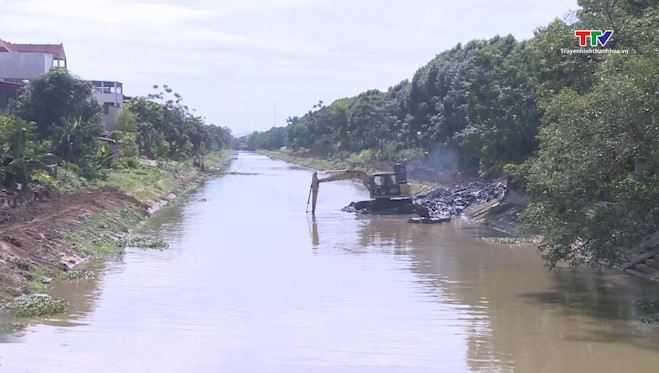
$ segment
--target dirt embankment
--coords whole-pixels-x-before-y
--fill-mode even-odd
[[[145,210],[147,206],[115,188],[107,187],[99,189],[70,194],[52,192],[48,199],[21,206],[0,210],[0,287],[4,292],[4,296],[15,296],[28,292],[28,281],[47,281],[47,277],[54,277],[58,271],[71,268],[85,259],[86,255],[72,247],[66,236],[67,232],[78,232],[83,235],[91,234],[85,217],[110,211]],[[87,238],[93,241],[93,236]]]
[[[35,195],[33,189],[11,197],[11,203],[0,204],[0,308],[13,297],[31,292],[62,272],[69,270],[89,258],[102,259],[111,253],[118,251],[117,240],[127,233],[147,217],[173,200],[196,188],[202,181],[218,175],[231,162],[232,152],[224,152],[208,158],[213,165],[204,171],[191,167],[154,167],[146,166],[140,169],[114,172],[104,186],[91,188],[84,191],[69,193],[61,193],[50,190]]]

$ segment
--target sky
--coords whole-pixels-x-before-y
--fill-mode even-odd
[[[183,97],[183,102],[209,123],[229,127],[236,136],[284,125],[287,117],[303,115],[320,100],[328,104],[340,98],[353,96],[369,89],[384,90],[405,79],[411,79],[415,71],[443,51],[470,40],[510,34],[521,40],[533,37],[533,31],[569,11],[579,9],[575,0],[500,0],[451,0],[242,0],[234,1],[212,0],[0,0],[0,39],[16,43],[63,43],[70,71],[84,79],[118,81],[124,83],[124,94],[131,96],[153,93],[153,84],[166,84]]]

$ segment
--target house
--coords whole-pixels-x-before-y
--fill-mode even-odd
[[[9,100],[16,98],[18,88],[26,84],[32,79],[48,72],[53,68],[58,67],[67,68],[67,60],[63,44],[21,44],[11,43],[0,39],[0,88],[0,113],[7,113]],[[103,108],[103,124],[106,130],[111,130],[114,125],[114,118],[123,106],[126,99],[123,95],[123,84],[115,81],[100,81],[92,80],[93,90],[93,96]]]
[[[118,113],[124,106],[125,98],[123,94],[123,84],[115,81],[90,81],[94,87],[93,96],[103,108],[103,123],[105,130],[111,130],[114,126],[114,119]]]
[[[8,42],[0,39],[0,113],[8,113],[9,101],[16,98],[19,88],[23,86],[30,80],[49,71],[55,67],[67,67],[66,55],[64,51],[63,44],[17,44]]]
[[[67,67],[67,62],[63,44],[15,44],[0,39],[0,77],[7,81],[21,82],[24,80],[28,80],[45,73],[56,67]]]

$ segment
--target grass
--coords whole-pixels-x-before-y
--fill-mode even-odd
[[[88,239],[86,235],[74,230],[70,230],[65,232],[64,233],[64,239],[75,251],[86,256],[92,260],[100,260],[108,256],[115,249],[111,242],[107,242],[106,234],[101,231],[101,237],[97,237],[93,239]]]
[[[303,157],[297,156],[289,152],[277,151],[259,150],[258,153],[286,161],[304,167],[311,168],[317,170],[325,170],[348,169],[352,168],[362,170],[368,173],[372,173],[386,170],[378,170],[370,163],[362,159],[360,159],[358,155],[354,154],[349,158],[343,159],[325,159],[309,157]]]
[[[50,290],[52,287],[50,284],[44,283],[44,279],[51,277],[46,269],[41,267],[35,266],[30,266],[30,268],[26,270],[29,274],[26,279],[23,280],[23,284],[27,289],[27,294],[33,294],[42,293]]]
[[[28,290],[28,294],[33,294],[42,293],[48,291],[52,289],[52,286],[48,284],[45,284],[41,281],[36,280],[32,279],[34,280],[24,280],[24,284],[25,284]]]
[[[85,220],[84,229],[71,229],[64,232],[65,241],[76,251],[93,260],[102,260],[112,254],[118,253],[127,247],[163,249],[167,248],[167,243],[161,240],[144,236],[126,236],[130,231],[137,228],[145,222],[143,212],[136,208],[127,206],[117,211],[108,211],[104,213],[96,214],[82,213],[80,218]]]
[[[162,162],[162,168],[147,166],[141,166],[137,168],[116,169],[111,171],[107,179],[94,182],[93,186],[99,187],[108,186],[117,187],[127,194],[144,203],[151,203],[171,193],[177,194],[183,188],[188,188],[188,183],[194,184],[194,180],[201,176],[203,172],[193,166],[191,159],[182,162],[174,161]],[[233,153],[230,149],[209,154],[204,157],[204,163],[207,168],[206,175],[211,176],[223,169],[229,162]]]
[[[125,169],[115,170],[110,173],[107,180],[97,182],[96,186],[113,186],[117,187],[125,193],[134,197],[141,202],[148,203],[162,196],[174,191],[178,186],[177,175],[188,176],[194,173],[192,166],[185,163],[176,162],[173,164],[169,164],[166,169],[162,169],[145,166],[134,169]]]
[[[204,174],[192,166],[191,161],[181,162],[166,162],[163,168],[144,166],[133,169],[112,170],[107,180],[94,182],[95,187],[113,186],[134,197],[142,203],[149,204],[171,193],[177,193],[177,198],[170,202],[170,206],[185,202],[192,191],[200,185],[203,179],[220,172],[230,160],[232,152],[227,150],[208,155],[204,160],[209,170]],[[124,238],[125,234],[138,227],[145,221],[144,213],[138,207],[127,204],[122,209],[96,214],[85,212],[80,213],[79,219],[84,222],[84,228],[71,229],[64,232],[65,240],[70,246],[80,253],[93,259],[102,259],[111,254],[119,252],[126,247],[135,247],[163,249],[167,246],[162,240],[140,237]]]
[[[24,332],[27,326],[27,323],[23,321],[12,321],[12,322],[4,324],[0,323],[0,333],[8,333],[15,334]]]
[[[109,255],[120,251],[115,242],[125,234],[131,230],[139,226],[144,220],[143,212],[135,206],[131,206],[127,202],[123,208],[118,210],[112,210],[101,213],[96,213],[82,212],[78,218],[83,222],[83,227],[74,227],[64,232],[63,233],[65,241],[71,248],[93,260],[99,260],[105,258]]]

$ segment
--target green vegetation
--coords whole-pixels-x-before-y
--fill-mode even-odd
[[[142,167],[135,169],[120,169],[108,175],[107,179],[96,182],[95,185],[102,186],[116,186],[126,193],[131,195],[140,201],[145,203],[153,200],[162,195],[175,190],[178,184],[176,177],[177,172],[181,173],[185,172],[189,173],[193,172],[190,163],[174,162],[168,162],[166,168]]]
[[[101,118],[102,109],[92,96],[92,87],[90,83],[70,74],[66,69],[57,68],[32,80],[21,92],[18,98],[12,105],[10,115],[0,115],[0,180],[6,189],[38,183],[59,187],[64,190],[75,190],[95,185],[110,185],[114,183],[133,182],[125,179],[147,176],[153,181],[158,181],[159,173],[141,169],[139,157],[163,162],[170,161],[170,168],[184,165],[204,169],[203,157],[228,147],[232,138],[229,128],[206,124],[201,117],[193,115],[186,106],[181,103],[182,98],[169,87],[163,86],[163,91],[143,97],[134,97],[116,119],[116,127],[112,132],[104,134]],[[165,184],[163,188],[174,187]]]
[[[443,52],[415,72],[411,80],[402,81],[385,91],[371,90],[324,105],[322,100],[301,117],[289,117],[287,126],[254,133],[234,141],[233,147],[279,151],[284,147],[301,156],[331,159],[329,164],[309,161],[311,167],[329,168],[358,153],[368,160],[398,160],[422,152],[457,154],[457,165],[463,169],[478,168],[484,177],[506,173],[513,185],[527,191],[532,199],[530,206],[520,215],[525,235],[542,237],[539,246],[549,266],[554,267],[562,262],[577,266],[620,264],[639,251],[638,244],[659,230],[659,113],[659,37],[659,4],[655,1],[601,1],[579,0],[582,9],[563,20],[557,19],[538,29],[530,40],[519,41],[510,36],[496,36],[488,40],[475,40]],[[563,53],[560,49],[579,49],[574,29],[615,30],[606,48],[630,51],[626,53]]]
[[[82,212],[79,218],[82,223],[63,232],[65,242],[72,248],[81,254],[93,260],[100,260],[110,255],[121,251],[122,247],[115,243],[132,229],[137,227],[144,221],[144,215],[142,210],[127,203],[123,209],[108,211],[101,213],[94,213]]]
[[[19,335],[22,334],[27,326],[27,323],[23,320],[19,321],[13,321],[9,323],[0,323],[0,333],[10,333],[15,335]]]
[[[259,151],[260,153],[271,157],[280,159],[305,167],[313,169],[322,170],[357,168],[369,173],[378,171],[374,168],[372,163],[360,158],[356,153],[344,158],[334,157],[323,158],[309,157],[304,157],[286,150],[286,148],[278,151],[264,150]]]
[[[164,240],[157,238],[147,237],[149,236],[136,235],[138,236],[131,236],[120,240],[116,243],[118,247],[148,248],[149,249],[158,249],[163,250],[168,248],[168,244]]]
[[[154,86],[156,93],[143,97],[134,97],[115,118],[115,126],[111,132],[104,131],[102,124],[102,109],[93,97],[91,83],[72,75],[65,69],[56,68],[34,79],[20,91],[17,100],[11,103],[10,113],[0,117],[0,187],[11,190],[36,189],[45,186],[64,192],[76,192],[92,189],[108,193],[113,208],[95,206],[73,218],[65,225],[47,227],[53,230],[44,243],[44,251],[71,248],[84,258],[98,260],[121,251],[126,246],[162,249],[167,247],[166,242],[140,237],[125,239],[125,235],[144,221],[145,208],[173,195],[184,196],[204,179],[216,174],[229,161],[231,133],[228,128],[205,123],[203,118],[193,115],[180,96],[167,86]],[[60,312],[64,306],[60,301],[40,294],[51,286],[43,284],[44,280],[55,276],[51,271],[57,271],[57,255],[46,256],[50,262],[31,266],[2,265],[3,270],[20,272],[7,281],[15,288],[0,289],[0,301],[12,299],[16,293],[25,292],[32,295],[13,302],[19,315],[30,316]],[[94,274],[85,270],[64,272],[62,277],[68,280],[91,278]],[[113,192],[116,187],[141,203],[124,199]]]
[[[31,294],[19,297],[10,305],[14,315],[21,317],[33,317],[50,315],[64,312],[68,307],[68,303],[62,299],[43,294]]]
[[[63,280],[71,281],[76,280],[87,280],[96,278],[96,273],[90,270],[71,270],[73,271],[62,272],[59,277]]]
[[[521,245],[533,243],[534,241],[533,239],[526,237],[491,237],[489,238],[485,238],[484,240],[490,243],[496,244],[507,245]]]

